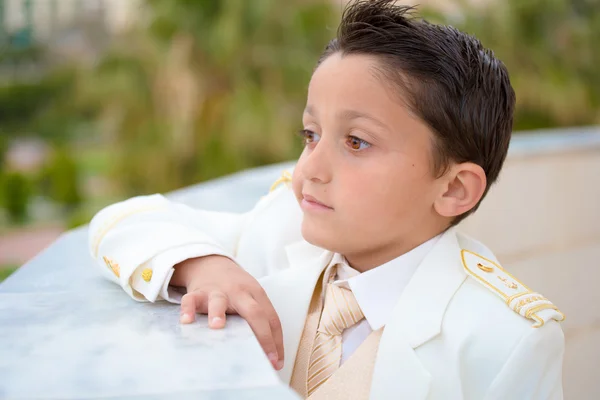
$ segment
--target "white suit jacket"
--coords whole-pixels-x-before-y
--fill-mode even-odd
[[[564,316],[548,301],[522,284],[500,267],[492,253],[480,243],[451,229],[444,233],[420,265],[402,294],[384,330],[377,355],[371,388],[371,399],[562,399],[562,361],[564,350],[564,335],[558,323]],[[164,291],[172,274],[173,265],[188,258],[212,254],[227,255],[259,279],[278,313],[283,327],[286,364],[279,374],[282,380],[289,383],[309,304],[317,280],[333,254],[304,242],[300,233],[301,211],[290,189],[282,187],[263,198],[251,212],[243,214],[209,212],[170,202],[160,195],[137,197],[110,206],[100,211],[90,223],[89,247],[104,275],[118,284],[136,300],[155,301]]]

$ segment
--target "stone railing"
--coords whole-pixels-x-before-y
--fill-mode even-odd
[[[232,317],[225,331],[210,331],[203,320],[188,326],[178,325],[178,307],[163,303],[150,304],[134,302],[117,287],[103,280],[97,273],[87,252],[86,227],[68,233],[0,285],[0,398],[142,398],[155,399],[207,397],[229,399],[291,399],[296,398],[278,379],[245,322]],[[564,375],[565,398],[600,398],[600,383],[596,378],[600,356],[600,293],[595,287],[600,277],[600,159],[600,128],[581,129],[529,133],[515,136],[499,183],[494,187],[478,212],[463,223],[461,228],[489,245],[507,269],[555,303],[568,316],[563,325],[567,342]],[[216,210],[248,211],[283,170],[293,168],[292,162],[247,171],[170,193],[169,198],[197,207]]]

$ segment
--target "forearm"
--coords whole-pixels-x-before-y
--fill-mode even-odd
[[[281,237],[296,238],[297,226],[296,219],[281,221],[281,213],[288,215],[295,213],[297,206],[291,193],[281,191],[264,197],[251,212],[244,214],[216,213],[194,209],[171,202],[159,195],[134,198],[105,208],[96,215],[90,225],[90,252],[104,276],[118,284],[135,299],[153,301],[160,297],[176,303],[180,298],[169,298],[169,285],[187,287],[197,268],[191,266],[208,257],[217,256],[228,260],[232,267],[239,268],[235,260],[239,255],[241,238],[250,236],[255,238],[258,226],[268,225],[274,221],[286,226],[270,228],[269,232],[274,229],[277,235],[271,235],[274,241],[280,241]],[[251,275],[262,276],[268,274],[273,265],[281,266],[281,262],[271,264],[263,257],[255,257],[249,263]],[[282,250],[285,243],[277,242],[274,247]]]

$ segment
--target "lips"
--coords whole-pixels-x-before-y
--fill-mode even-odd
[[[306,194],[303,193],[303,200],[313,205],[314,205],[329,209],[333,209],[333,208],[323,203],[313,196]]]

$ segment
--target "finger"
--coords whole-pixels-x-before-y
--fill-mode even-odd
[[[206,296],[201,292],[191,292],[183,296],[181,302],[181,309],[180,322],[184,324],[192,323],[195,319],[196,312],[199,310],[203,301]]]
[[[228,306],[228,299],[222,292],[216,291],[209,294],[208,307],[208,315],[209,327],[215,329],[220,329],[225,326],[226,318],[225,314]]]
[[[282,369],[285,357],[284,352],[284,347],[282,327],[279,317],[270,300],[264,290],[261,288],[251,294],[264,311],[267,317],[278,355],[278,362],[275,369]]]
[[[249,293],[247,293],[237,295],[234,299],[231,299],[233,306],[240,316],[242,316],[249,324],[262,348],[273,365],[276,369],[279,358],[267,316],[260,306]]]

